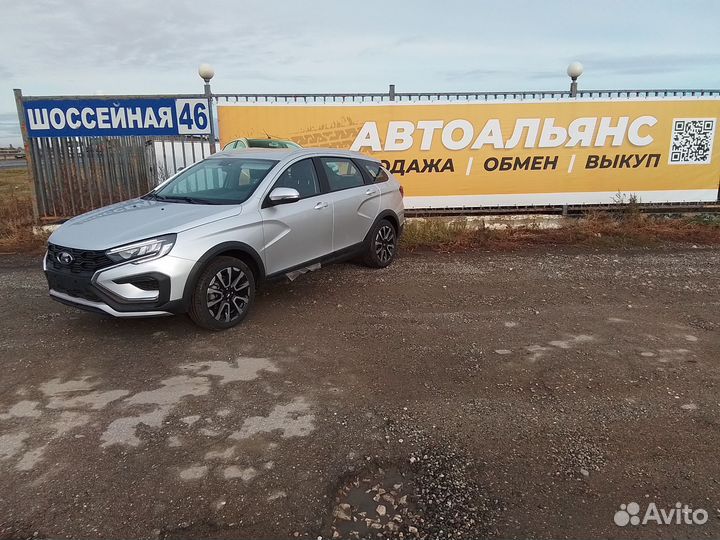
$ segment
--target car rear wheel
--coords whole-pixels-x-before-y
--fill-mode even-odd
[[[392,262],[395,256],[397,249],[397,234],[393,225],[387,219],[381,219],[373,228],[370,233],[363,258],[363,263],[369,267],[382,268],[389,266]]]
[[[199,276],[195,285],[188,314],[195,323],[204,328],[212,330],[221,330],[233,327],[241,322],[247,314],[254,300],[255,292],[255,280],[252,270],[242,261],[233,257],[220,256],[214,259],[209,263]]]

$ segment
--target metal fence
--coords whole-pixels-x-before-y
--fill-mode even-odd
[[[213,94],[216,103],[220,105],[227,103],[329,103],[376,102],[381,103],[399,101],[497,101],[577,98],[582,99],[608,99],[647,98],[660,97],[664,98],[677,97],[720,97],[720,90],[684,89],[617,90],[580,90],[573,96],[570,91],[531,91],[461,92],[396,92],[395,85],[390,85],[388,92],[376,93],[326,93],[302,94]]]
[[[58,221],[98,207],[144,194],[176,171],[210,155],[211,135],[161,136],[27,138],[24,104],[37,100],[90,98],[111,100],[122,98],[207,98],[207,95],[122,96],[69,96],[65,97],[23,96],[20,91],[16,91],[19,118],[28,150],[28,167],[33,179],[34,198],[36,218],[41,221]],[[568,99],[605,99],[695,97],[720,97],[720,90],[675,89],[653,90],[581,90],[574,95],[567,91],[449,92],[396,92],[395,85],[390,85],[387,92],[371,93],[261,94],[211,94],[214,105],[237,103],[303,103],[402,102],[463,101],[478,102]]]
[[[34,210],[38,221],[59,221],[90,210],[147,193],[159,183],[179,170],[210,155],[210,135],[161,136],[126,136],[27,138],[25,124],[25,104],[35,101],[66,99],[95,99],[111,101],[120,98],[204,98],[200,95],[141,96],[69,96],[64,98],[40,96],[22,96],[21,92],[16,92],[19,118],[26,142],[28,167],[33,181]]]

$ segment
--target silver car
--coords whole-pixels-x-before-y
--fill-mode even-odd
[[[250,148],[301,148],[301,146],[293,141],[267,138],[263,139],[256,139],[240,138],[230,142],[223,147],[223,151],[232,150],[238,150]]]
[[[68,220],[51,235],[43,265],[53,299],[72,306],[119,317],[145,317],[187,312],[199,326],[217,330],[235,326],[247,315],[260,281],[304,271],[341,259],[358,258],[373,268],[387,267],[394,258],[404,222],[403,188],[377,160],[355,152],[324,149],[250,149],[218,153],[176,174],[143,197],[101,208]]]

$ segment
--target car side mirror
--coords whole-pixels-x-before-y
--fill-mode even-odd
[[[296,189],[283,187],[277,187],[271,191],[269,195],[269,199],[272,205],[286,204],[298,201],[300,197],[299,193]]]

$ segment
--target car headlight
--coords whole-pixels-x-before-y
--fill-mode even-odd
[[[176,240],[176,234],[169,234],[107,250],[106,254],[113,262],[120,262],[129,261],[142,258],[144,260],[160,258],[170,252]]]

